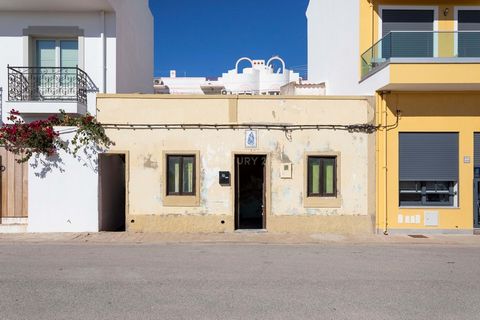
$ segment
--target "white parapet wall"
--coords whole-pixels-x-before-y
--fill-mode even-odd
[[[29,209],[28,232],[97,232],[99,228],[98,207],[98,156],[93,149],[81,149],[76,157],[61,151],[56,155],[47,159],[43,156],[32,157],[29,162],[29,180],[28,203]],[[61,134],[62,139],[69,141],[74,137],[73,128],[55,128],[61,132],[68,132]]]

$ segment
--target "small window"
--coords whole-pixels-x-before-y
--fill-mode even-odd
[[[195,186],[196,182],[195,165],[195,155],[167,155],[167,170],[168,174],[167,181],[167,196],[180,196],[184,195],[189,196],[195,196]]]
[[[399,198],[400,202],[400,206],[417,206],[450,207],[456,207],[457,198],[457,183],[453,181],[444,181],[440,182],[426,181],[400,181],[400,193]]]
[[[307,191],[308,197],[336,197],[337,195],[336,157],[320,157],[310,156],[308,159],[308,189]]]

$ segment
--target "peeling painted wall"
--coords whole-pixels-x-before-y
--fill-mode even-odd
[[[234,183],[230,186],[220,186],[218,180],[219,171],[229,171],[234,173],[234,154],[264,153],[268,155],[270,184],[270,206],[267,210],[271,216],[368,216],[372,214],[375,194],[371,189],[371,177],[374,172],[374,156],[369,154],[374,146],[374,134],[354,133],[338,130],[313,130],[295,131],[288,135],[281,131],[258,130],[258,147],[254,149],[245,149],[245,130],[220,130],[108,129],[107,133],[115,143],[113,149],[128,152],[128,164],[129,216],[144,215],[173,215],[186,216],[213,215],[234,217]],[[110,124],[165,124],[179,123],[190,124],[251,123],[274,124],[355,124],[373,122],[373,113],[369,98],[303,97],[203,97],[132,95],[100,95],[98,101],[100,122]],[[163,196],[165,192],[164,151],[200,151],[200,205],[196,207],[168,207],[163,205]],[[306,208],[304,204],[305,172],[305,152],[339,152],[341,206],[333,208]],[[292,163],[292,179],[282,179],[280,175],[283,163]]]

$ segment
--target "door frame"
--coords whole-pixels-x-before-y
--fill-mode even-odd
[[[129,192],[130,170],[130,156],[128,150],[108,150],[98,154],[98,159],[100,159],[100,155],[104,154],[109,155],[123,155],[125,158],[125,231],[128,231],[129,227],[128,221],[129,219]],[[101,200],[101,189],[100,185],[101,181],[101,174],[99,164],[98,165],[98,186],[97,190],[98,194],[98,205],[97,203],[98,211],[98,226],[100,230],[101,224],[100,218],[102,201]]]
[[[233,182],[233,186],[231,188],[231,205],[234,223],[233,230],[240,230],[236,228],[237,226],[237,198],[236,189],[237,191],[236,158],[238,156],[265,156],[264,177],[264,203],[263,226],[263,230],[267,230],[268,226],[268,220],[271,215],[271,154],[268,152],[247,151],[243,150],[244,151],[233,151],[231,156],[232,162],[231,168],[232,172],[231,177],[231,181]]]

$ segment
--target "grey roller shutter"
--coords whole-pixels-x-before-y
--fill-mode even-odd
[[[458,38],[458,55],[461,57],[480,57],[480,15],[480,10],[458,10],[458,29],[459,33]],[[479,31],[479,32],[470,32],[472,31]]]
[[[476,167],[480,167],[480,133],[475,133],[474,136],[474,166]]]
[[[434,26],[434,10],[402,10],[386,9],[382,11],[382,34],[384,38],[382,45],[382,50],[384,58],[397,57],[433,57],[434,47],[434,38],[433,34]],[[389,33],[396,30],[398,32]]]
[[[458,181],[459,161],[459,150],[458,133],[399,133],[399,177],[401,181]]]

